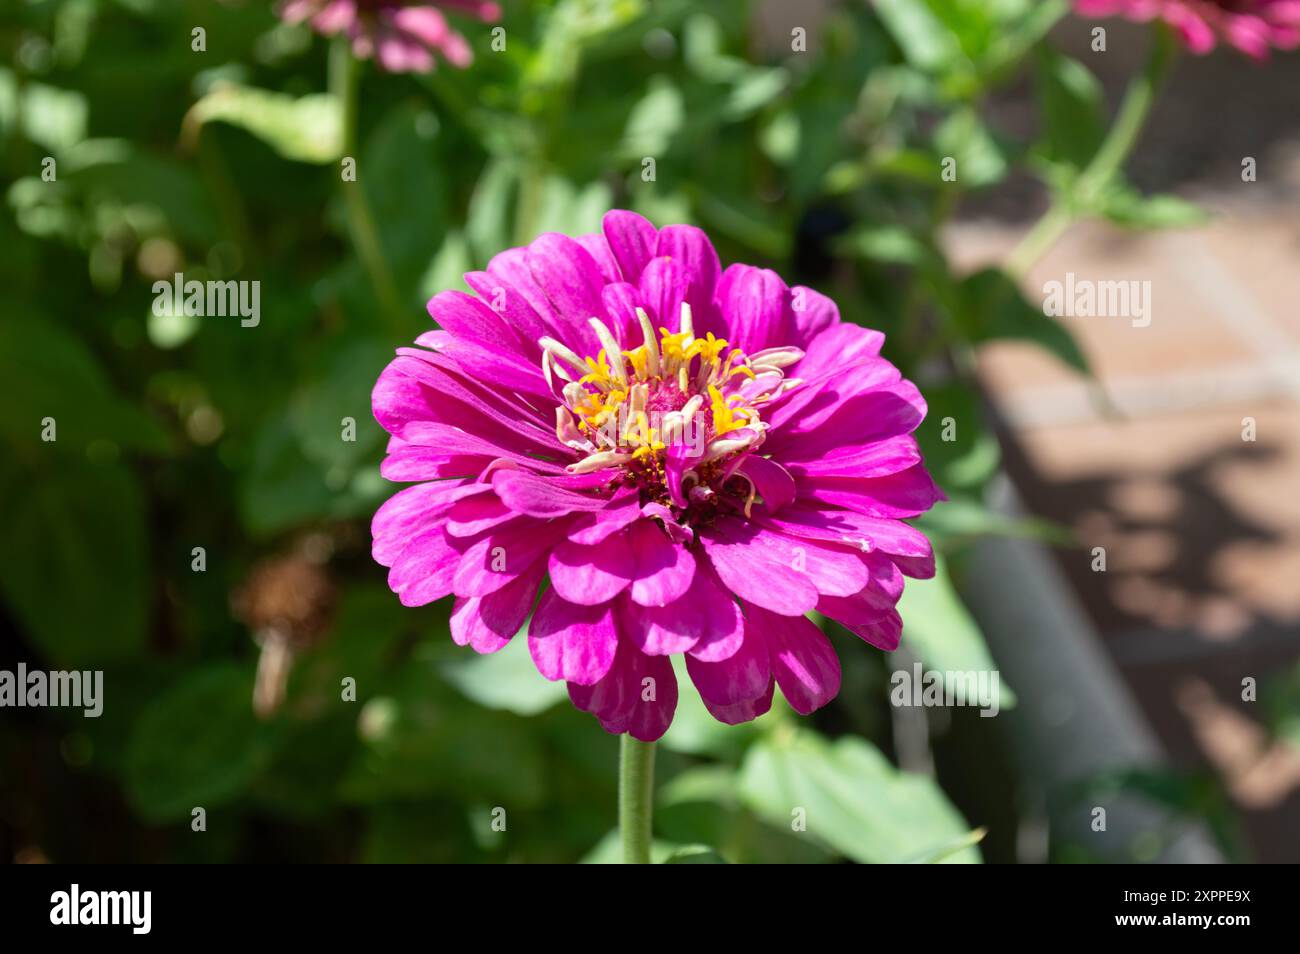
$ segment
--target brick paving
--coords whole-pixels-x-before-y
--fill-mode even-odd
[[[1300,861],[1300,751],[1267,736],[1262,704],[1241,701],[1242,678],[1268,679],[1300,663],[1300,131],[1296,106],[1300,56],[1262,69],[1227,55],[1184,61],[1131,166],[1143,187],[1179,191],[1212,209],[1212,221],[1191,230],[1134,234],[1091,221],[1074,227],[1025,277],[1028,300],[1042,301],[1044,282],[1076,279],[1151,281],[1152,322],[1144,328],[1123,317],[1063,318],[1089,356],[1112,407],[1098,401],[1089,383],[1032,345],[999,342],[980,349],[978,371],[1005,426],[1006,463],[1029,509],[1073,528],[1082,547],[1056,553],[1110,654],[1178,767],[1212,769],[1242,815],[1249,857],[1263,861]],[[968,211],[947,235],[950,251],[963,268],[1002,261],[1028,224],[1009,220],[994,201]],[[1259,182],[1240,182],[1239,155],[1260,156]],[[1107,572],[1093,572],[1091,548],[1106,547]],[[1205,120],[1220,114],[1229,133],[1216,140]],[[1254,440],[1242,439],[1245,419],[1254,419]],[[1133,57],[1113,60],[1116,74]],[[1013,96],[1005,115],[1017,115]],[[1013,203],[1022,218],[1027,202]]]

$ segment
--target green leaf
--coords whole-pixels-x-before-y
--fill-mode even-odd
[[[548,783],[538,737],[524,730],[526,724],[514,715],[469,706],[437,676],[437,670],[428,660],[420,659],[393,674],[364,705],[357,719],[362,745],[340,789],[344,799],[363,803],[446,794],[460,799],[487,800],[488,804],[531,808],[541,803]]]
[[[622,846],[619,831],[615,829],[609,832],[580,860],[580,864],[623,864]],[[689,846],[658,840],[651,842],[650,859],[652,864],[665,864],[678,852]]]
[[[955,35],[924,3],[915,0],[876,0],[874,8],[886,28],[911,64],[931,72],[944,72],[967,60]]]
[[[737,121],[747,117],[774,100],[786,89],[789,82],[789,75],[786,70],[779,68],[750,68],[734,86],[725,103],[723,114],[728,121]]]
[[[509,217],[511,192],[517,183],[519,171],[516,163],[502,159],[491,160],[478,179],[471,197],[466,219],[465,233],[479,264],[484,264],[500,250],[508,246],[510,234]]]
[[[982,56],[980,66],[985,73],[999,74],[994,79],[1013,72],[1020,59],[1033,49],[1042,48],[1044,39],[1056,23],[1069,14],[1071,7],[1070,0],[1007,0],[994,8],[1001,14],[1000,22],[996,25],[986,53]]]
[[[689,845],[677,849],[665,859],[664,864],[725,864],[729,863],[716,850],[703,845]]]
[[[685,103],[681,92],[671,80],[662,76],[656,76],[650,81],[647,93],[631,108],[618,152],[623,159],[640,161],[643,157],[664,156],[670,149],[673,141],[681,129],[685,119]]]
[[[936,849],[930,849],[922,855],[910,860],[910,863],[929,864],[942,863],[968,849],[981,843],[987,834],[987,829],[982,827],[973,830]]]
[[[1012,517],[990,510],[976,500],[953,498],[936,504],[934,508],[913,522],[929,536],[942,538],[946,542],[991,535],[1037,540],[1058,545],[1072,545],[1076,539],[1069,529],[1054,522],[1033,517]]]
[[[19,89],[12,70],[0,69],[0,131],[8,138],[18,126],[29,141],[58,155],[78,142],[86,135],[88,107],[85,96],[78,91],[60,89],[26,79],[21,87],[21,102],[19,102]]]
[[[998,268],[988,268],[970,275],[961,282],[959,326],[965,338],[972,343],[1001,339],[1014,339],[1031,341],[1050,352],[1067,365],[1084,374],[1092,374],[1088,360],[1066,327],[1055,318],[1029,304],[1012,278]]]
[[[0,380],[5,381],[6,397],[0,404],[0,438],[33,454],[72,452],[82,455],[93,442],[108,442],[121,447],[163,454],[172,447],[168,435],[151,416],[114,394],[94,354],[76,337],[55,324],[29,312],[19,312],[17,303],[0,302],[7,312],[11,306],[15,312],[0,325]],[[41,439],[44,418],[54,418],[57,440],[49,443]]]
[[[912,231],[900,225],[873,224],[863,225],[855,229],[837,243],[842,253],[853,254],[870,260],[888,263],[916,265],[933,258],[933,250]]]
[[[114,139],[93,139],[83,141],[72,148],[60,166],[60,179],[101,200],[110,196],[119,204],[157,211],[177,236],[199,243],[211,243],[218,234],[218,218],[214,202],[194,165],[184,163],[167,155],[154,153],[126,140]]]
[[[956,592],[948,575],[946,563],[942,557],[936,557],[936,575],[928,580],[908,579],[897,608],[904,621],[903,639],[921,657],[927,668],[947,672],[968,672],[995,671],[997,667],[988,650],[980,630]],[[1009,687],[1001,682],[999,702],[1002,709],[1014,706],[1014,697]]]
[[[1152,196],[1143,196],[1127,186],[1113,187],[1105,192],[1099,201],[1101,214],[1111,222],[1127,228],[1145,230],[1149,229],[1186,228],[1204,224],[1209,218],[1208,213],[1196,204],[1173,195],[1164,194]]]
[[[925,393],[930,412],[915,433],[929,468],[942,488],[951,493],[961,490],[977,496],[985,484],[996,474],[1000,461],[1000,449],[996,439],[986,427],[981,399],[971,388],[957,381],[933,384]]]
[[[735,770],[728,765],[710,764],[696,766],[680,772],[659,788],[656,794],[656,802],[664,807],[695,802],[712,802],[724,805],[734,802],[737,779]]]
[[[210,810],[239,796],[273,758],[279,727],[258,722],[251,707],[252,674],[242,666],[224,663],[197,670],[161,694],[145,709],[136,725],[128,747],[125,772],[126,792],[133,806],[146,818],[160,823],[188,817],[195,806]],[[110,678],[106,693],[112,692]]]
[[[358,163],[357,183],[345,183],[345,187],[360,184],[368,197],[384,250],[403,296],[410,301],[412,316],[422,315],[424,302],[414,294],[434,255],[444,240],[448,229],[449,173],[437,151],[442,133],[433,113],[413,103],[390,110],[367,140]]]
[[[1048,161],[1068,164],[1082,170],[1093,157],[1104,138],[1106,127],[1103,90],[1099,81],[1081,64],[1045,45],[1039,48],[1036,73],[1038,99],[1044,126],[1040,148]]]
[[[766,821],[789,830],[793,820],[804,820],[808,834],[851,859],[865,863],[895,863],[939,853],[967,834],[968,827],[931,778],[900,772],[871,744],[857,737],[843,736],[832,743],[808,730],[775,733],[759,741],[748,752],[741,767],[740,799]],[[947,862],[979,863],[981,857],[975,846],[967,846],[946,857]]]
[[[150,594],[144,498],[131,471],[117,463],[91,464],[75,460],[45,461],[29,472],[7,460],[0,472],[0,522],[5,528],[0,537],[0,591],[45,655],[67,668],[82,668],[142,651],[146,640]],[[112,693],[111,679],[105,693]]]
[[[939,157],[956,159],[956,183],[967,189],[976,189],[992,185],[1005,177],[1009,166],[1004,149],[974,109],[964,109],[951,113],[940,125],[934,134],[934,147]]]
[[[331,94],[312,94],[298,98],[289,95],[255,88],[230,84],[217,87],[197,101],[186,116],[186,134],[193,138],[204,123],[222,122],[244,129],[261,140],[286,159],[316,164],[327,164],[339,160],[342,150],[342,110],[340,101]]]
[[[445,663],[442,668],[442,674],[468,698],[488,708],[509,711],[524,716],[537,715],[568,697],[564,682],[550,682],[539,675],[529,653],[525,636],[526,626],[504,649],[490,655],[477,655]]]
[[[239,502],[247,524],[255,533],[271,533],[317,517],[350,517],[364,512],[392,487],[379,477],[376,465],[387,437],[371,415],[370,393],[390,351],[377,340],[366,338],[343,339],[315,360],[320,377],[297,390],[283,410],[269,414],[254,442],[252,464],[244,471]]]

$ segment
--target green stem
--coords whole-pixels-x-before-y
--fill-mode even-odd
[[[1010,254],[1006,266],[1007,271],[1016,276],[1023,276],[1059,239],[1075,220],[1075,213],[1064,203],[1055,200],[1047,211],[1038,220]]]
[[[1045,253],[1078,218],[1080,211],[1088,212],[1125,163],[1136,143],[1172,61],[1176,47],[1168,30],[1157,27],[1145,69],[1131,81],[1114,122],[1101,145],[1066,197],[1057,198],[1010,255],[1006,268],[1015,275],[1023,275]]]
[[[619,780],[619,822],[624,864],[650,864],[650,853],[653,810],[654,766],[655,744],[641,742],[624,733],[621,737]]]
[[[348,225],[354,248],[366,271],[380,303],[390,331],[400,337],[404,325],[401,295],[383,252],[378,230],[360,178],[342,182]],[[346,37],[338,37],[332,46],[329,67],[329,88],[341,103],[342,156],[356,158],[360,64],[352,54]]]

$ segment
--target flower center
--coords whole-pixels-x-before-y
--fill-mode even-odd
[[[671,507],[679,518],[698,522],[726,503],[746,508],[754,496],[753,484],[737,471],[744,458],[761,447],[767,427],[761,416],[761,406],[800,382],[785,378],[783,369],[804,356],[798,348],[772,348],[751,356],[710,333],[700,339],[694,335],[691,307],[683,302],[679,332],[660,327],[657,335],[644,310],[636,310],[644,343],[624,351],[600,319],[589,320],[603,346],[595,357],[582,358],[551,338],[541,338],[544,374],[563,378],[563,405],[557,409],[557,437],[585,456],[567,469],[577,474],[613,467],[622,469],[622,483],[638,487],[644,500]]]

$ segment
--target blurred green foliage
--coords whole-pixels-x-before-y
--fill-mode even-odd
[[[5,661],[107,671],[104,716],[31,711],[0,728],[8,847],[71,859],[466,861],[598,861],[613,856],[615,741],[535,674],[521,644],[486,659],[450,645],[445,608],[402,609],[368,555],[367,517],[392,490],[376,470],[386,438],[369,414],[369,389],[394,348],[429,327],[422,303],[503,248],[544,230],[591,231],[611,205],[707,228],[725,260],[766,264],[832,294],[847,318],[888,332],[887,355],[923,386],[933,409],[918,437],[951,500],[923,521],[947,556],[935,581],[909,584],[904,608],[911,649],[937,668],[985,668],[989,654],[951,583],[966,544],[983,533],[1025,533],[1059,541],[1058,530],[987,513],[979,494],[999,463],[970,374],[970,348],[990,338],[1027,338],[1084,374],[1088,362],[1065,331],[1026,302],[1005,272],[952,273],[939,234],[962,194],[992,187],[1020,168],[1065,196],[1106,133],[1099,88],[1083,66],[1049,50],[1042,38],[1066,10],[1064,0],[897,0],[835,5],[805,39],[763,25],[748,2],[574,0],[506,4],[507,49],[491,51],[486,26],[459,20],[478,54],[473,68],[394,77],[364,68],[357,130],[328,84],[327,42],[279,20],[262,0],[22,0],[0,20],[0,158],[6,214],[0,218],[0,437],[0,567]],[[846,669],[842,699],[808,723],[782,708],[746,727],[718,725],[687,690],[661,753],[657,857],[679,861],[978,861],[978,837],[933,780],[892,767],[884,659],[839,632]],[[273,719],[256,719],[250,705],[258,647],[230,607],[260,558],[311,552],[336,595],[330,625],[295,658],[286,700]],[[261,282],[261,324],[154,312],[152,286],[180,271],[188,278]],[[389,314],[350,243],[337,165],[350,141],[401,308]],[[1044,122],[1035,141],[1013,142],[983,118],[986,96],[1029,71],[1037,78]],[[1113,181],[1093,211],[1142,226],[1185,218],[1175,200],[1146,200]],[[807,806],[807,835],[791,830],[790,803]],[[193,806],[207,810],[207,832],[191,832]],[[43,419],[57,421],[57,442],[42,441]],[[340,700],[342,680],[355,679],[356,702]],[[492,828],[495,808],[505,808],[508,835]],[[941,178],[944,158],[956,158],[956,180]],[[206,30],[206,50],[191,48],[194,27]],[[945,419],[958,422],[954,441],[940,439]]]

